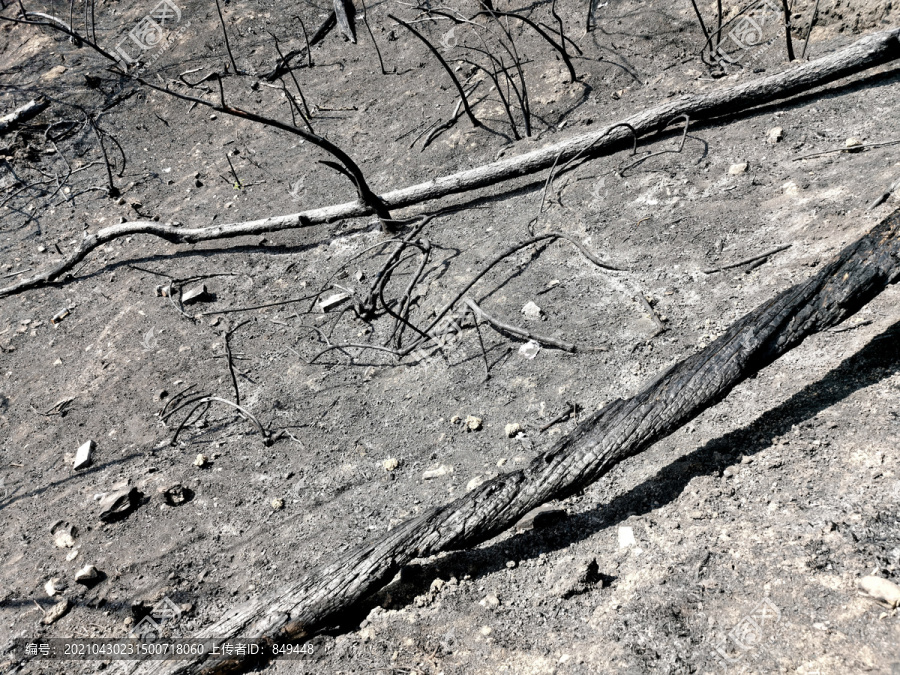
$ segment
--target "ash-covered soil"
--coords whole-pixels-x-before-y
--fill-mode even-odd
[[[432,257],[412,299],[411,320],[424,324],[498,253],[536,234],[562,230],[626,273],[597,269],[565,241],[525,249],[493,268],[472,291],[486,312],[530,330],[594,349],[573,354],[545,347],[530,359],[519,350],[526,343],[464,320],[457,340],[433,358],[401,360],[374,350],[332,350],[309,363],[330,342],[384,345],[395,327],[389,315],[366,323],[346,303],[324,313],[309,295],[365,292],[391,253],[377,224],[363,219],[189,246],[138,235],[104,244],[63,282],[0,299],[0,663],[5,673],[97,672],[105,663],[24,659],[11,641],[47,637],[124,637],[165,597],[182,613],[162,627],[170,636],[191,636],[243,601],[303,577],[341,552],[528,460],[577,425],[577,415],[541,430],[572,403],[583,413],[634,394],[670,365],[709,343],[733,320],[792,284],[898,207],[897,195],[871,211],[866,207],[900,176],[896,144],[900,127],[900,71],[889,65],[789,100],[691,126],[679,153],[680,128],[640,143],[639,153],[669,150],[620,173],[633,160],[626,151],[586,162],[544,192],[545,173],[394,213],[397,219],[448,208],[424,229]],[[900,673],[900,617],[856,588],[869,573],[900,583],[900,336],[899,289],[891,288],[843,326],[812,337],[688,425],[537,520],[474,549],[417,561],[327,635],[315,659],[273,661],[264,673]],[[121,79],[99,56],[46,29],[0,22],[0,113],[10,112],[40,93],[51,102],[42,114],[0,140],[0,286],[46,268],[77,246],[83,234],[123,220],[157,219],[195,227],[250,220],[353,200],[348,179],[316,162],[328,156],[295,136],[210,111]],[[514,27],[534,114],[532,137],[516,141],[490,81],[483,81],[472,98],[487,128],[473,128],[465,116],[423,149],[425,134],[455,113],[457,91],[430,52],[386,15],[418,16],[402,2],[373,2],[367,15],[389,72],[382,75],[369,33],[358,19],[356,45],[331,32],[294,71],[312,113],[312,127],[351,154],[379,193],[511,156],[623,118],[670,97],[729,86],[787,68],[783,37],[740,54],[740,65],[710,69],[697,55],[704,41],[689,2],[627,1],[603,3],[585,35],[583,3],[557,3],[568,34],[581,48],[575,84],[551,48],[523,26]],[[311,35],[332,6],[323,0],[295,6],[262,1],[222,4],[240,75],[222,78],[226,101],[285,121],[292,116],[280,85],[260,78],[276,61],[270,30],[285,52],[303,45],[297,14]],[[215,80],[192,90],[172,83],[223,70],[227,61],[215,4],[189,0],[146,73],[160,87],[217,100]],[[873,31],[900,24],[900,10],[889,2],[821,1],[808,52],[813,59]],[[220,403],[173,436],[189,407],[162,424],[159,414],[185,387],[234,401],[224,334],[237,327],[229,341],[241,404],[281,438],[267,447],[253,425]],[[98,42],[113,47],[154,5],[107,0],[94,8]],[[470,86],[483,76],[455,59],[467,58],[447,21],[418,23]],[[97,119],[122,197],[106,197],[106,171],[96,135],[81,109]],[[132,508],[107,523],[100,519],[107,495],[134,487]],[[156,289],[172,283],[186,291],[205,283],[207,297],[183,308]],[[421,261],[413,255],[394,273],[386,295],[399,298]],[[814,2],[794,3],[794,44],[799,52]],[[761,265],[704,272],[788,244]],[[548,2],[509,6],[552,24]],[[95,442],[90,467],[72,469],[77,448]],[[68,5],[36,2],[29,9],[68,16]],[[74,575],[90,564],[100,577],[84,585]],[[845,147],[850,138],[864,144],[862,151],[812,155]],[[46,621],[62,597],[70,604],[62,618]],[[532,320],[521,312],[530,301],[542,311]],[[469,17],[477,4],[466,0],[457,8]],[[666,328],[660,333],[640,294]],[[224,313],[299,298],[304,301]]]

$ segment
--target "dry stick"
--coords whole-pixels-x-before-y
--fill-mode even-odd
[[[461,98],[462,98],[466,113],[474,127],[478,127],[483,126],[475,117],[470,107],[464,90],[458,79],[452,70],[438,51],[425,37],[409,24],[389,13],[388,17],[406,28],[422,41],[429,49],[438,60],[451,78],[458,91]]]
[[[367,10],[365,0],[361,0],[362,12],[362,20],[372,41],[377,54],[381,69],[382,75],[387,75],[388,73],[385,68],[381,52],[372,30],[367,19]]]
[[[695,120],[726,114],[731,115],[743,110],[812,90],[846,76],[853,75],[900,58],[899,28],[894,28],[866,36],[846,47],[813,61],[797,65],[779,73],[721,90],[677,98],[636,114],[611,126],[616,127],[627,123],[638,135],[652,131],[660,124],[680,114],[688,114]],[[372,206],[353,201],[292,214],[210,227],[187,228],[150,221],[136,221],[103,228],[83,239],[77,250],[54,266],[16,284],[0,289],[0,298],[54,281],[71,271],[95,248],[117,238],[139,234],[148,234],[175,243],[191,243],[266,233],[333,222],[374,213]],[[578,135],[561,142],[520,155],[389,192],[379,196],[386,208],[397,209],[492,185],[547,169],[559,158],[566,161],[590,148],[592,155],[612,152],[623,142],[627,132],[611,133],[607,125],[603,130]]]
[[[739,267],[759,260],[763,260],[777,253],[785,250],[791,247],[793,244],[787,244],[775,248],[764,253],[756,255],[746,259],[720,267],[703,270],[703,274],[712,274]]]
[[[484,15],[489,15],[499,22],[497,18],[501,16],[505,17],[518,19],[529,26],[534,30],[560,54],[569,72],[570,80],[573,83],[578,80],[576,72],[564,45],[559,44],[545,31],[536,23],[527,17],[512,12],[496,11],[481,11],[472,16],[471,19]]]
[[[228,152],[226,152],[226,159],[229,165],[232,174],[235,181],[235,187],[239,189],[243,186],[240,180],[237,175],[229,156]]]
[[[306,41],[306,48],[309,65],[312,66],[311,55],[309,49],[321,42],[336,25],[336,17],[334,11],[332,11],[310,39]],[[284,59],[277,62],[273,70],[268,73],[263,75],[262,78],[270,82],[285,74],[288,70],[290,66],[290,61],[295,57],[303,53],[304,49],[300,49],[289,52]]]
[[[241,74],[234,59],[230,45],[224,17],[221,9],[219,0],[215,0],[218,14],[220,20],[223,33],[225,46],[235,75]]]
[[[10,113],[0,118],[0,137],[13,129],[19,124],[35,117],[48,107],[49,103],[45,99],[39,98],[30,101],[24,105]]]
[[[309,38],[304,23],[299,15],[292,17],[300,23],[306,45],[307,60],[307,64],[309,68],[313,68],[313,64],[311,56],[311,47]],[[282,60],[284,63],[284,57],[282,56]]]
[[[886,191],[872,202],[866,210],[870,211],[876,208],[889,199],[892,193],[898,188],[900,188],[900,179],[891,184]]]
[[[461,113],[462,103],[462,99],[458,99],[455,109],[450,119],[441,124],[431,131],[423,143],[422,151],[442,132],[454,126]],[[481,83],[480,79],[466,94],[471,96]]]
[[[501,332],[511,334],[517,337],[537,342],[545,346],[551,346],[569,352],[576,352],[576,347],[574,344],[546,336],[533,333],[523,328],[506,323],[488,314],[470,298],[463,300],[479,319],[488,323]]]
[[[867,149],[873,148],[890,146],[900,144],[900,140],[892,140],[892,141],[873,143],[864,143],[854,146],[837,148],[829,150],[810,154],[794,158],[793,161],[797,161],[837,153],[853,153],[860,152]]]
[[[544,425],[539,429],[539,433],[542,433],[554,425],[570,417],[572,414],[577,412],[578,408],[577,404],[569,402],[567,405],[567,409]]]
[[[107,197],[114,198],[119,196],[120,192],[115,185],[108,156],[105,147],[101,133],[93,119],[86,112],[85,114],[87,119],[98,140],[103,157],[108,180]]]
[[[480,327],[478,314],[473,312],[474,320],[474,324],[480,347],[484,366],[485,368],[485,381],[490,380],[490,367]]]
[[[289,73],[294,83],[300,97],[306,116],[304,121],[311,132],[312,128],[307,118],[311,118],[312,116],[298,81],[291,68]],[[270,33],[274,41],[276,50],[280,58],[284,59],[284,55],[282,53],[277,39],[274,34]]]
[[[437,507],[345,552],[302,579],[265,594],[231,611],[195,636],[221,643],[238,636],[260,641],[309,638],[360,601],[387,585],[407,563],[443,552],[468,549],[499,535],[517,522],[525,513],[553,499],[564,499],[586,488],[627,458],[643,452],[722,400],[738,385],[802,343],[806,338],[843,322],[900,277],[900,211],[895,212],[860,239],[845,248],[812,277],[785,290],[734,322],[718,340],[663,372],[654,382],[629,400],[616,400],[592,415],[521,470],[506,473],[443,506]],[[204,655],[177,661],[116,662],[110,671],[135,675],[180,675],[201,672],[210,675],[232,671],[242,664],[239,658]]]
[[[231,335],[251,320],[246,320],[229,330],[225,331],[224,336],[224,341],[227,363],[235,393],[235,400],[236,404],[240,405],[240,393],[232,361],[232,354],[230,346],[230,339]]]
[[[787,53],[789,61],[794,61],[795,57],[793,48],[791,32],[791,12],[788,4],[788,0],[782,0],[782,4],[783,8],[785,29]]]
[[[801,60],[806,59],[807,50],[812,30],[817,17],[819,5],[819,0],[816,0],[804,41],[803,48],[801,54]]]
[[[271,445],[272,440],[271,435],[263,426],[257,418],[245,408],[228,400],[213,396],[207,396],[202,399],[197,407],[206,403],[217,402],[223,403],[237,409],[244,417],[253,423],[257,430],[263,438],[263,441],[266,446]],[[171,442],[174,445],[180,432],[184,427],[196,407],[195,407],[178,428]]]
[[[695,0],[690,0],[698,20],[700,26],[705,38],[708,40],[710,35],[707,29],[701,13],[700,12]],[[720,28],[721,31],[721,25]]]
[[[722,0],[717,0],[717,29],[716,33],[717,37],[716,39],[717,49],[721,44],[721,34],[723,19],[723,15]]]
[[[689,128],[690,118],[687,114],[682,114],[667,122],[659,131],[660,134],[668,126],[677,119],[684,119],[684,128],[678,148],[674,150],[664,150],[648,154],[636,160],[627,166],[617,171],[620,177],[624,175],[625,172],[649,159],[664,154],[673,153],[681,153],[684,147]]]
[[[333,0],[333,6],[338,25],[342,34],[352,43],[356,44],[356,39],[354,27],[351,23],[351,19],[348,15],[348,6],[344,0]],[[353,7],[349,5],[351,12]]]

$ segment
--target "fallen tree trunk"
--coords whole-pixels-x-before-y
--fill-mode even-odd
[[[195,637],[219,641],[237,637],[267,641],[308,637],[335,620],[338,614],[389,583],[401,567],[414,559],[475,546],[506,530],[530,510],[551,500],[571,496],[597,480],[619,462],[643,451],[724,398],[735,386],[798,345],[807,337],[844,321],[900,277],[900,209],[824,265],[817,275],[788,289],[736,321],[708,347],[668,369],[634,398],[611,402],[538,457],[525,469],[500,476],[450,503],[404,523],[385,536],[351,550],[298,583],[259,598],[231,612]],[[162,675],[229,672],[242,665],[237,660],[200,659],[162,663],[155,661],[123,666],[123,672]]]
[[[1,137],[20,123],[31,119],[48,107],[49,103],[45,100],[41,99],[39,100],[32,100],[21,107],[6,115],[0,118],[0,135]]]
[[[664,128],[675,117],[686,114],[694,121],[725,113],[731,113],[805,92],[838,79],[900,58],[900,27],[864,37],[851,45],[819,59],[761,79],[718,91],[675,99],[606,127],[602,130],[585,134],[521,155],[387,193],[380,197],[386,208],[392,210],[491,185],[545,169],[579,155],[592,156],[612,151],[631,136],[630,126],[637,135]],[[98,246],[117,238],[138,234],[149,234],[177,243],[190,243],[259,234],[331,222],[345,218],[371,215],[373,210],[358,200],[288,215],[210,227],[186,228],[146,221],[139,221],[106,227],[83,239],[78,249],[53,267],[0,290],[0,298],[59,279]]]

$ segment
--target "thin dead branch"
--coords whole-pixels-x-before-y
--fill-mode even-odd
[[[792,246],[791,244],[786,244],[757,255],[726,265],[720,267],[703,270],[704,274],[713,274],[732,269],[761,260],[765,260],[776,253],[786,250]]]
[[[482,320],[489,324],[499,331],[520,338],[527,340],[532,340],[542,345],[557,348],[569,352],[576,352],[576,347],[574,344],[554,338],[537,334],[523,328],[506,323],[488,314],[476,303],[471,298],[466,298],[463,302],[474,312],[478,319]]]

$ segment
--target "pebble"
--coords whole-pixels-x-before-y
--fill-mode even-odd
[[[75,543],[75,538],[77,531],[74,525],[64,521],[57,521],[50,527],[50,532],[53,537],[54,543],[58,548],[72,548]]]
[[[783,140],[783,128],[779,126],[771,128],[767,133],[766,139],[767,143],[773,145]]]
[[[208,457],[203,454],[198,454],[193,462],[194,466],[202,468],[202,467],[206,466],[208,462]]]
[[[181,298],[182,304],[191,304],[197,302],[210,300],[210,297],[205,284],[201,284],[201,285],[188,290],[183,293]]]
[[[534,359],[541,349],[541,345],[532,339],[528,342],[519,347],[519,353],[526,358],[530,360]]]
[[[480,631],[481,635],[485,636],[486,637],[492,634],[492,628],[488,626],[481,626]]]
[[[397,469],[399,465],[399,460],[395,458],[388,458],[383,461],[382,465],[385,470],[389,472],[393,471]]]
[[[100,577],[100,573],[95,566],[89,564],[77,571],[74,578],[77,583],[87,584],[98,579]]]
[[[135,487],[120,489],[106,495],[100,500],[100,510],[99,519],[105,522],[109,522],[125,515],[134,507],[137,496],[137,491]]]
[[[59,578],[53,578],[48,580],[44,586],[45,591],[50,598],[55,596],[67,588],[67,584]]]
[[[423,474],[423,479],[428,480],[445,476],[453,473],[454,470],[452,466],[442,464],[437,468],[425,471]]]
[[[430,585],[430,591],[434,593],[438,593],[442,590],[446,583],[445,581],[439,578],[435,578]]]
[[[493,594],[489,594],[483,599],[479,603],[482,607],[494,608],[498,607],[501,603],[497,596]]]
[[[747,172],[749,167],[747,161],[742,163],[737,163],[731,165],[728,171],[729,175],[739,175]]]
[[[450,418],[450,423],[453,424],[457,424],[461,421],[461,417],[459,415],[455,415]]]
[[[861,150],[863,146],[863,143],[861,139],[855,137],[851,137],[846,139],[845,144],[845,148]]]
[[[483,420],[477,416],[468,415],[466,418],[465,423],[468,431],[476,431],[481,429]]]
[[[47,625],[51,625],[61,618],[69,611],[70,607],[69,601],[67,599],[63,599],[47,611],[41,621],[42,624]]]
[[[618,542],[619,548],[624,548],[635,545],[636,543],[632,527],[626,526],[622,526],[618,528]]]
[[[92,453],[96,446],[95,442],[93,440],[89,440],[80,446],[76,451],[73,467],[74,470],[79,470],[90,465],[92,458]]]
[[[881,602],[893,608],[900,606],[900,586],[889,580],[871,575],[859,579],[859,588],[877,601]]]
[[[532,301],[528,301],[522,308],[521,313],[529,320],[540,320],[543,315],[541,308],[537,304]]]
[[[517,434],[522,431],[521,424],[517,423],[511,423],[506,425],[504,430],[507,437],[512,438]]]
[[[284,508],[284,500],[280,498],[276,498],[271,501],[271,508],[274,510],[280,510]]]
[[[561,558],[553,567],[549,569],[544,580],[544,587],[548,589],[550,596],[565,599],[588,592],[603,585],[603,578],[599,571],[599,565],[594,557],[580,558],[569,555]]]

